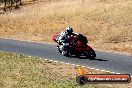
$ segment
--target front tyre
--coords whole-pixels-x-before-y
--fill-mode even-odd
[[[63,51],[60,53],[64,56],[68,57],[69,56],[69,52],[66,50],[67,51]]]
[[[63,52],[60,50],[60,47],[61,46],[57,45],[57,48],[60,54],[61,53]]]

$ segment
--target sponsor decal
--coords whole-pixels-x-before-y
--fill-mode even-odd
[[[76,82],[79,84],[94,83],[94,84],[97,83],[130,83],[131,82],[131,78],[129,74],[86,74],[86,72],[84,68],[80,67],[76,70],[78,70],[78,73],[76,77]]]

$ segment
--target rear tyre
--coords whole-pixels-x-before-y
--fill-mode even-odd
[[[96,54],[94,50],[90,50],[85,52],[87,53],[86,57],[90,59],[95,59],[96,58]]]

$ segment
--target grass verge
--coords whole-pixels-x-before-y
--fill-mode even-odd
[[[132,87],[132,84],[87,84],[83,86],[78,86],[75,80],[76,70],[77,67],[69,65],[57,63],[52,62],[48,61],[44,61],[43,59],[39,59],[34,57],[30,57],[18,54],[13,53],[1,52],[0,53],[0,88],[111,88],[111,87],[113,88]],[[90,74],[98,74],[96,73],[105,74],[109,74],[104,72],[92,70],[90,69],[86,69],[87,73]]]

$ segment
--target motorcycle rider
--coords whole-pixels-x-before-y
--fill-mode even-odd
[[[76,42],[79,40],[81,40],[81,42],[85,45],[87,45],[88,41],[86,37],[81,34],[78,34],[73,32],[73,28],[69,27],[67,27],[64,32],[63,30],[60,34],[59,39],[58,41],[60,45],[68,46],[69,44],[68,38],[69,40],[72,36],[77,35],[77,39],[75,39],[75,43]]]
[[[68,27],[65,29],[66,30],[61,32],[58,40],[59,44],[61,44],[67,46],[69,45],[68,39],[72,37],[71,36],[75,35],[75,33],[73,33],[73,29],[74,28]]]
[[[66,30],[61,32],[59,37],[58,40],[59,45],[57,45],[58,48],[62,55],[66,56],[70,56],[69,55],[71,51],[70,49],[70,45],[71,43],[74,47],[75,46],[79,48],[80,47],[81,48],[85,46],[86,44],[84,41],[83,43],[84,39],[83,40],[84,36],[81,34],[74,33],[72,28],[70,27],[68,27],[65,29]]]

